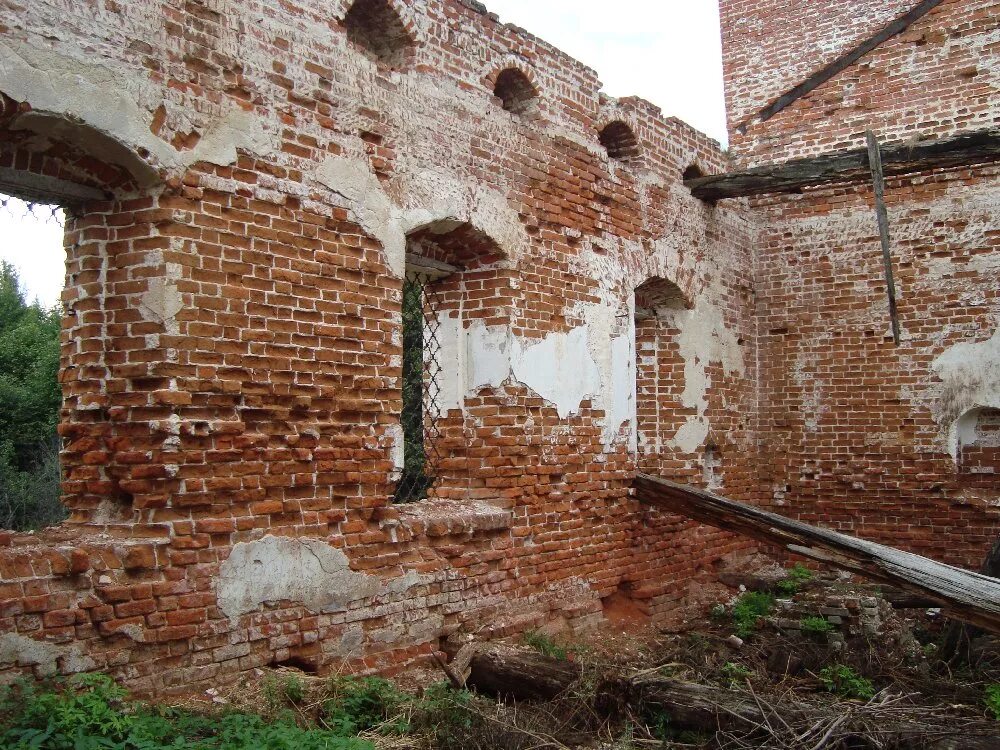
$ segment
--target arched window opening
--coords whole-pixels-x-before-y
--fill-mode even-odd
[[[19,531],[40,529],[60,523],[69,515],[61,500],[60,442],[57,431],[63,397],[59,383],[61,327],[63,312],[60,300],[65,280],[64,213],[60,204],[26,201],[0,192],[0,277],[0,528]]]
[[[138,196],[160,180],[157,172],[138,152],[80,118],[31,108],[0,93],[0,242],[1,259],[17,268],[4,267],[0,284],[2,315],[7,335],[14,329],[16,357],[0,364],[0,504],[0,525],[19,529],[46,526],[65,518],[69,509],[72,523],[133,523],[137,518],[131,494],[122,489],[135,467],[116,463],[111,445],[119,434],[107,408],[120,392],[109,386],[112,371],[107,365],[111,339],[105,331],[118,322],[122,331],[133,322],[145,268],[134,268],[135,277],[115,273],[106,247],[121,233],[131,241],[151,236],[166,244],[161,225],[137,220],[135,208],[123,209],[124,196]],[[152,449],[156,437],[133,439],[134,450]],[[2,343],[0,357],[6,357],[12,348]],[[127,356],[124,345],[111,356]],[[160,486],[148,493],[159,497]],[[160,261],[148,260],[151,269]]]
[[[356,0],[344,18],[344,24],[349,41],[367,53],[380,63],[396,70],[405,68],[409,62],[413,52],[414,43],[402,20],[390,3],[386,0]]]
[[[677,318],[688,306],[682,290],[671,281],[661,278],[652,278],[635,288],[636,384],[636,423],[638,452],[637,461],[640,471],[667,476],[677,476],[678,459],[694,464],[694,458],[676,456],[675,438],[692,410],[683,406],[684,376],[685,361],[681,355],[678,339],[681,330]]]
[[[603,128],[599,134],[599,140],[606,150],[609,157],[615,160],[626,162],[632,161],[638,158],[640,154],[639,143],[631,127],[623,121],[614,121]]]
[[[443,220],[408,235],[406,265],[402,294],[402,405],[400,417],[403,436],[403,463],[394,497],[395,503],[410,503],[433,497],[456,495],[468,488],[470,470],[463,462],[463,453],[469,449],[461,411],[465,392],[464,329],[472,319],[493,314],[490,298],[480,292],[498,274],[496,263],[503,258],[492,240],[468,224]]]
[[[516,68],[509,68],[502,71],[497,77],[494,89],[494,96],[500,100],[503,109],[517,115],[522,115],[530,114],[537,105],[538,92],[526,75]]]

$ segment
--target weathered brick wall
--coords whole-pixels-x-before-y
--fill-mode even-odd
[[[898,348],[892,343],[872,189],[868,184],[808,189],[797,195],[759,199],[751,204],[757,226],[755,267],[759,345],[761,493],[782,512],[906,547],[949,562],[976,566],[999,531],[997,464],[987,465],[990,447],[985,424],[966,446],[968,416],[1000,402],[997,356],[1000,297],[997,166],[976,166],[889,179],[886,194],[903,340]],[[885,141],[947,135],[995,125],[999,112],[995,93],[1000,73],[996,51],[998,4],[993,0],[946,0],[914,25],[773,118],[731,135],[734,157],[745,166],[863,146],[865,129],[870,127]],[[844,49],[848,39],[863,38],[889,22],[881,12],[866,30],[841,20],[843,12],[867,20],[867,3],[746,3],[726,0],[721,4],[728,28],[726,56],[731,114],[754,111],[770,102],[770,70],[756,66],[746,51],[755,44],[762,59],[780,62],[790,55],[804,59],[786,90],[830,60],[812,49]],[[800,19],[810,46],[781,34],[741,37],[739,15],[751,14],[761,25],[790,13]],[[889,3],[897,16],[916,3]]]
[[[108,193],[73,207],[69,228],[63,379],[67,525],[39,534],[0,533],[0,665],[7,673],[109,669],[139,688],[160,691],[206,687],[245,669],[292,660],[319,669],[388,669],[426,655],[455,630],[497,636],[556,620],[587,628],[623,597],[662,621],[707,595],[712,566],[748,543],[658,512],[641,510],[628,494],[636,463],[633,289],[653,276],[675,282],[690,302],[652,352],[673,375],[681,357],[688,405],[682,419],[658,430],[659,452],[643,454],[644,468],[702,481],[706,446],[715,446],[713,480],[738,499],[754,497],[752,223],[741,207],[705,206],[680,185],[681,172],[694,163],[707,172],[725,169],[717,145],[642,101],[605,99],[593,72],[531,36],[459,1],[391,2],[408,46],[380,63],[347,38],[348,2],[173,1],[98,4],[36,2],[7,13],[0,25],[0,165],[20,174],[67,179]],[[449,318],[446,371],[449,398],[439,484],[429,500],[409,506],[390,505],[400,464],[401,284],[406,252],[431,242],[444,254],[485,243],[448,293],[465,298]],[[517,67],[539,92],[534,106],[515,115],[492,97],[492,81],[504,67]],[[618,119],[630,125],[638,149],[610,160],[597,134]],[[348,20],[353,40],[367,38],[366,14]]]

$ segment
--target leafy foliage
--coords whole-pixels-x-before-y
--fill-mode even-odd
[[[563,660],[568,659],[568,649],[558,644],[550,637],[539,631],[530,631],[524,634],[523,639],[524,643],[545,656],[551,657]]]
[[[777,584],[777,589],[780,594],[788,597],[793,596],[800,591],[803,585],[812,579],[813,573],[801,563],[796,563],[794,566],[786,571],[786,578]]]
[[[841,664],[835,664],[823,668],[818,676],[825,690],[832,692],[844,698],[854,698],[864,700],[868,700],[875,696],[875,690],[871,681],[857,674],[851,667]]]
[[[409,698],[391,683],[384,679],[376,677],[338,677],[329,681],[332,697],[325,703],[323,721],[331,730],[344,735],[351,735],[374,729],[393,734],[405,733],[408,729],[408,721],[401,713]]]
[[[126,692],[105,675],[80,675],[64,684],[41,686],[22,681],[0,694],[0,746],[8,750],[374,750],[371,743],[323,729],[298,727],[288,715],[270,723],[257,715],[242,713],[204,714],[168,707],[154,707],[128,700]]]
[[[986,686],[985,691],[985,701],[987,709],[994,719],[1000,722],[1000,683],[994,683]]]
[[[732,617],[738,636],[745,638],[752,634],[755,629],[759,619],[771,613],[775,600],[771,594],[760,592],[747,592],[738,599],[732,610]]]
[[[62,394],[58,382],[60,313],[58,308],[44,309],[37,303],[27,304],[16,271],[4,261],[0,266],[0,528],[20,530],[38,528],[60,522],[66,514],[59,501],[59,473],[57,428]]]

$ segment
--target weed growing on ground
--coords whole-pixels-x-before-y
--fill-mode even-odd
[[[1000,722],[1000,683],[995,683],[985,686],[985,702],[988,710],[994,719]]]
[[[287,715],[270,722],[259,715],[238,712],[202,713],[164,706],[152,706],[128,700],[127,693],[106,675],[78,675],[66,681],[37,684],[23,680],[0,692],[0,746],[8,750],[228,750],[374,750],[372,743],[319,728],[301,728]]]
[[[734,662],[726,662],[720,670],[722,677],[726,680],[730,687],[741,685],[753,675],[752,670],[745,666]]]
[[[556,643],[552,638],[541,632],[536,630],[525,633],[523,637],[523,642],[543,655],[563,660],[568,659],[568,652],[567,648]]]
[[[825,617],[819,616],[810,616],[801,619],[799,623],[800,629],[803,634],[818,636],[827,634],[831,632],[835,629],[833,624],[828,621]]]
[[[775,600],[771,594],[760,592],[748,592],[741,595],[732,609],[732,617],[737,633],[740,637],[745,638],[752,634],[755,629],[759,619],[771,613]]]
[[[825,689],[844,698],[851,698],[865,700],[870,700],[875,694],[875,690],[871,681],[857,674],[851,667],[841,664],[835,664],[823,668],[818,676]]]
[[[409,730],[409,722],[403,710],[409,698],[390,682],[380,677],[337,677],[329,680],[330,698],[324,703],[322,721],[330,729],[342,735],[352,735],[375,729],[382,733],[393,734],[402,734]]]
[[[791,597],[800,591],[803,585],[812,579],[813,573],[806,567],[800,563],[796,563],[793,567],[787,570],[785,579],[781,581],[777,585],[778,592],[784,596]]]

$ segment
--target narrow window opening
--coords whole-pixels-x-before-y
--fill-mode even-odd
[[[441,339],[439,335],[443,302],[435,283],[455,270],[426,259],[409,259],[403,284],[402,307],[402,333],[403,343],[401,420],[404,444],[402,473],[394,498],[395,503],[410,503],[425,499],[437,478],[437,465],[440,458],[439,442],[441,435],[439,424],[443,415],[441,400],[442,382]]]
[[[527,115],[536,107],[538,93],[526,75],[515,68],[510,68],[502,71],[497,77],[494,89],[494,94],[501,102],[502,108],[516,115]]]
[[[629,125],[621,121],[614,121],[602,129],[599,134],[599,140],[606,150],[610,158],[620,161],[627,162],[637,159],[640,154],[638,141],[633,131]]]
[[[344,18],[348,39],[382,64],[397,70],[406,67],[413,52],[413,41],[399,15],[387,0],[356,0]]]
[[[65,279],[64,216],[61,205],[29,202],[0,193],[0,234],[5,240],[0,249],[0,528],[20,531],[38,529],[60,523],[69,515],[61,500],[60,440],[57,431],[62,403],[60,383],[60,334],[63,311],[60,299]]]
[[[698,456],[681,455],[675,438],[692,411],[685,407],[683,399],[685,363],[679,345],[680,326],[677,318],[688,306],[683,293],[677,285],[667,279],[653,278],[635,288],[635,322],[637,466],[642,471],[658,475],[678,477],[681,466],[689,472],[698,468]]]

